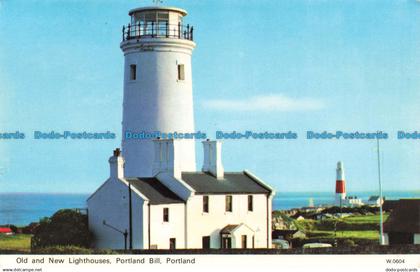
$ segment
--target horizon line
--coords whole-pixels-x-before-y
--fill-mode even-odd
[[[89,195],[93,193],[91,192],[0,192],[0,195],[5,194],[35,194],[66,195]],[[277,190],[276,194],[287,193],[328,193],[335,194],[335,192],[333,191],[302,191],[298,190],[300,191],[284,191],[278,192]],[[395,190],[385,190],[382,192],[412,192],[420,194],[420,189],[399,189]],[[375,190],[356,190],[351,192],[347,192],[348,195],[359,193],[373,193],[377,191]]]

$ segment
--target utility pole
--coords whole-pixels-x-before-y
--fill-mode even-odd
[[[133,245],[132,224],[132,196],[131,183],[129,180],[129,187],[128,185],[129,195],[129,249],[131,250],[133,249]]]
[[[382,193],[381,171],[380,164],[380,149],[379,140],[377,137],[377,153],[378,171],[379,190],[379,198],[380,198],[379,202],[380,220],[380,236],[379,241],[380,245],[384,245],[383,225],[383,219],[382,202],[383,198]]]

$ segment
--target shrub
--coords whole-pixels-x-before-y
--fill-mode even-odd
[[[347,247],[353,247],[358,245],[353,241],[354,240],[349,239],[346,239],[342,241],[342,246]]]
[[[100,250],[86,248],[75,246],[49,246],[47,247],[37,248],[31,251],[32,254],[116,254],[116,252],[108,249],[98,249]]]
[[[22,233],[25,234],[34,234],[36,229],[40,224],[38,223],[33,222],[29,224],[29,225],[22,228]]]
[[[8,226],[12,231],[14,233],[18,233],[18,228],[14,225],[8,225]]]
[[[51,217],[42,219],[38,227],[36,227],[32,241],[32,247],[36,248],[52,246],[68,246],[89,247],[91,242],[91,235],[88,229],[87,215],[82,214],[73,210],[65,209],[57,212]]]
[[[34,249],[31,253],[40,254],[91,254],[92,250],[91,249],[75,246],[46,246],[48,247],[43,247]]]

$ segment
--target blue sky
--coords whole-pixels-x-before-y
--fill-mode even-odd
[[[377,190],[376,142],[367,140],[305,140],[306,130],[325,131],[373,132],[380,130],[389,133],[391,139],[381,142],[384,190],[420,190],[420,140],[395,140],[397,130],[420,131],[420,3],[414,0],[400,1],[329,1],[319,0],[269,1],[261,0],[239,1],[193,0],[173,1],[164,4],[185,8],[189,13],[186,20],[194,26],[197,46],[193,55],[193,82],[196,128],[214,138],[215,131],[295,131],[299,133],[299,140],[225,140],[223,144],[223,163],[227,171],[250,170],[280,191],[334,191],[335,167],[338,160],[345,161],[348,191]],[[0,0],[0,132],[19,131],[26,133],[27,139],[18,141],[0,141],[0,189],[6,192],[93,192],[109,175],[107,160],[114,148],[120,145],[121,130],[123,57],[119,47],[122,25],[129,22],[128,9],[151,5],[152,1],[76,0]],[[99,141],[39,141],[32,139],[33,130],[50,131],[110,131],[118,133],[117,140]],[[197,143],[198,167],[202,160],[201,144]]]

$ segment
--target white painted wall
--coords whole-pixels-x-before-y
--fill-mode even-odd
[[[242,235],[246,235],[247,239],[247,247],[245,248],[252,248],[252,237],[256,234],[251,229],[244,225],[241,225],[235,230],[232,236],[232,248],[242,248]]]
[[[192,196],[187,203],[187,248],[202,248],[202,236],[211,236],[210,244],[211,248],[220,248],[220,230],[229,224],[239,224],[244,223],[255,231],[255,248],[267,248],[267,195],[253,195],[254,208],[252,212],[248,212],[248,195],[233,195],[233,212],[225,212],[225,195],[209,195],[209,213],[203,213],[202,208],[203,195],[198,195]],[[269,232],[271,224],[271,207],[269,207]],[[271,245],[271,237],[268,245]]]
[[[176,249],[185,248],[185,243],[184,228],[185,224],[184,209],[184,204],[182,203],[177,204],[157,205],[150,205],[150,237],[151,245],[157,245],[157,249],[169,249],[169,242],[170,238],[176,238]],[[169,208],[169,222],[163,222],[163,208]]]
[[[384,233],[383,235],[383,239],[384,245],[389,245],[389,237],[387,233]]]
[[[125,57],[123,117],[123,130],[122,151],[126,162],[125,177],[152,177],[154,151],[152,140],[125,140],[125,131],[140,132],[144,131],[151,132],[157,131],[164,132],[175,132],[190,133],[194,132],[191,56],[195,43],[187,40],[166,38],[149,38],[137,43],[135,39],[120,43]],[[180,162],[183,171],[195,171],[195,145],[194,140],[183,140],[181,144],[183,150]],[[137,64],[137,80],[130,80],[130,64]],[[178,64],[184,64],[185,74],[185,80],[178,80]]]
[[[414,233],[414,244],[420,244],[420,233],[416,233],[415,235]]]
[[[103,219],[109,224],[122,231],[129,230],[128,188],[127,184],[123,180],[115,179],[109,179],[87,200],[88,210],[89,229],[94,235],[94,248],[124,249],[124,236],[116,231],[108,227],[103,225]],[[133,248],[143,248],[144,242],[143,231],[144,227],[143,220],[143,208],[147,201],[145,201],[133,192],[132,197]],[[127,246],[129,240],[128,237]]]
[[[263,247],[270,248],[272,247],[272,202],[274,195],[274,190],[273,192],[268,198],[268,215],[269,219],[268,230],[268,239],[267,244]]]

